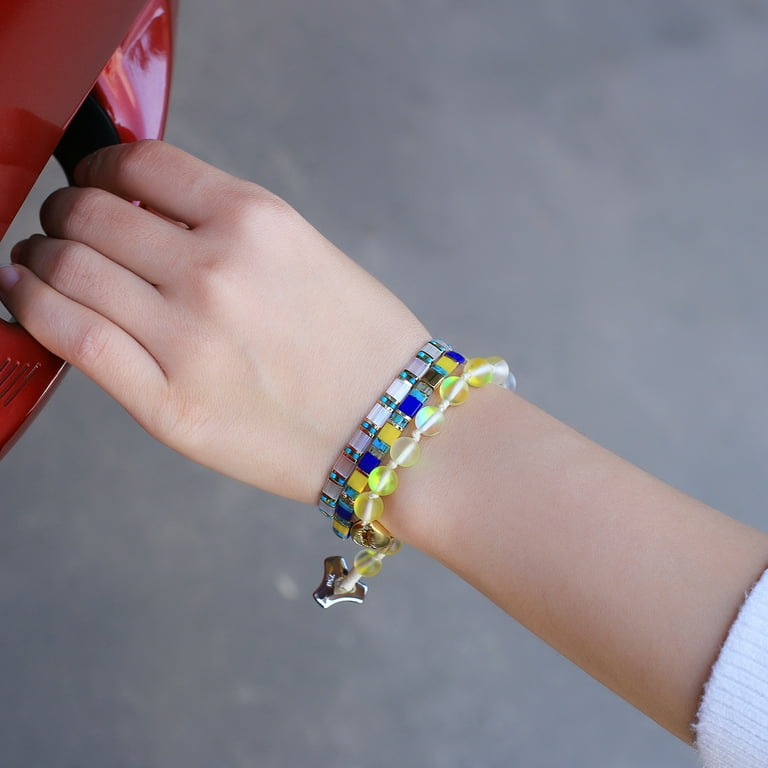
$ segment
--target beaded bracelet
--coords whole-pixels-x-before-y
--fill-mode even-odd
[[[410,362],[383,393],[366,417],[355,430],[334,464],[321,493],[319,507],[321,512],[328,517],[334,518],[339,499],[348,481],[379,431],[411,393],[414,387],[428,371],[432,363],[451,349],[444,341],[434,339],[424,345]]]
[[[357,498],[365,489],[371,477],[378,478],[382,473],[382,462],[386,459],[391,447],[400,437],[411,421],[418,413],[443,379],[465,362],[465,357],[447,347],[438,359],[431,360],[428,368],[412,386],[409,393],[392,412],[386,422],[372,439],[369,449],[361,456],[354,471],[350,475],[343,488],[337,503],[333,524],[333,531],[340,538],[345,539],[349,537],[356,513],[355,508]]]
[[[384,526],[377,522],[384,510],[383,498],[396,490],[398,483],[397,468],[412,466],[418,462],[421,452],[420,443],[422,436],[432,436],[439,433],[444,423],[444,413],[449,407],[462,404],[467,398],[470,387],[482,387],[489,383],[494,383],[512,391],[516,390],[516,381],[505,361],[498,357],[474,359],[467,361],[461,375],[447,375],[464,362],[463,358],[447,372],[437,371],[433,377],[440,399],[440,405],[434,406],[421,404],[414,412],[413,421],[415,428],[409,436],[401,435],[389,446],[390,461],[385,465],[381,462],[369,472],[367,485],[362,486],[354,499],[351,523],[353,539],[365,548],[356,555],[352,569],[348,568],[343,558],[338,556],[325,559],[323,580],[313,596],[322,607],[329,607],[337,602],[364,602],[368,586],[360,580],[364,577],[373,577],[380,572],[383,559],[399,551],[402,543],[391,536]]]

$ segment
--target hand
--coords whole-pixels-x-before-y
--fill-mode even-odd
[[[44,204],[40,217],[46,235],[36,235],[14,247],[11,267],[4,267],[2,299],[14,316],[42,344],[83,371],[119,401],[149,433],[185,455],[213,469],[278,494],[303,501],[314,501],[337,452],[376,398],[430,334],[397,298],[325,239],[283,201],[262,188],[226,174],[162,142],[148,141],[102,149],[78,168],[78,187],[58,190]],[[147,208],[130,203],[139,199]]]

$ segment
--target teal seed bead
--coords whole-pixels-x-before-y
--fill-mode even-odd
[[[354,566],[361,575],[365,577],[374,577],[382,570],[382,556],[371,550],[362,550],[354,557]]]
[[[368,484],[371,491],[380,496],[384,496],[389,495],[397,489],[398,483],[398,478],[397,474],[393,468],[385,465],[380,465],[370,472],[368,479]]]
[[[400,437],[392,445],[390,449],[390,458],[399,465],[405,467],[410,467],[416,464],[419,460],[421,453],[419,442],[410,437]]]
[[[380,496],[375,493],[369,492],[365,492],[358,495],[354,502],[354,512],[358,519],[367,524],[371,523],[382,516],[384,509],[384,504]]]
[[[466,381],[460,377],[456,376],[448,376],[441,384],[439,390],[440,396],[442,400],[450,405],[459,405],[465,402],[469,393],[469,387]]]
[[[462,376],[472,387],[481,387],[491,383],[493,377],[494,369],[493,364],[484,358],[471,358],[465,365]]]
[[[425,406],[419,410],[414,419],[417,430],[424,435],[431,436],[437,435],[443,427],[445,418],[443,413],[440,409],[433,406]]]

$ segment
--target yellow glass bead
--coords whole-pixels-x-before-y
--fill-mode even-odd
[[[392,539],[391,541],[384,551],[385,556],[390,556],[399,552],[402,546],[402,542],[397,539]]]
[[[440,396],[442,400],[450,405],[459,405],[465,402],[469,393],[469,388],[467,382],[462,378],[455,376],[448,376],[441,384],[439,390]]]
[[[419,442],[410,437],[401,437],[393,443],[390,449],[390,458],[399,465],[405,467],[411,467],[417,463],[421,454],[421,450]]]
[[[444,423],[445,417],[441,410],[433,406],[425,406],[419,410],[414,419],[416,427],[420,433],[429,436],[437,435],[440,431]]]
[[[489,363],[493,366],[492,383],[500,386],[504,386],[508,379],[510,374],[509,364],[502,358],[497,356],[487,358]]]
[[[382,555],[371,550],[363,550],[358,552],[354,559],[354,567],[365,577],[373,577],[381,571],[382,565]]]
[[[484,358],[471,358],[465,365],[463,373],[463,377],[472,387],[481,387],[487,385],[492,381],[494,370],[494,365]]]
[[[369,492],[365,492],[359,494],[356,498],[353,505],[355,516],[364,523],[370,523],[379,518],[383,514],[384,508],[384,504],[381,498],[377,494]]]
[[[398,483],[398,476],[394,469],[388,466],[381,465],[372,470],[368,478],[368,484],[371,490],[376,494],[380,496],[385,496],[391,494],[397,489]]]

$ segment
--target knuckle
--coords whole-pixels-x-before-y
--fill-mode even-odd
[[[253,184],[246,184],[242,187],[232,191],[228,206],[233,224],[237,229],[252,233],[260,233],[278,226],[282,226],[294,213],[293,209],[281,198],[265,189]]]
[[[146,139],[120,145],[104,159],[110,166],[109,171],[119,177],[131,177],[141,172],[142,168],[153,163],[160,150],[161,142]]]
[[[71,361],[75,366],[86,370],[94,368],[106,350],[109,340],[105,327],[95,320],[86,323],[76,332],[72,349]]]
[[[57,250],[55,256],[48,261],[47,280],[52,286],[61,292],[69,294],[78,290],[85,280],[86,262],[83,249],[76,242],[63,242]]]
[[[66,235],[80,233],[89,228],[98,217],[100,204],[103,200],[104,193],[99,190],[91,188],[78,189],[70,188],[56,192],[50,199],[50,204],[45,207],[41,217],[44,228],[52,234]]]

